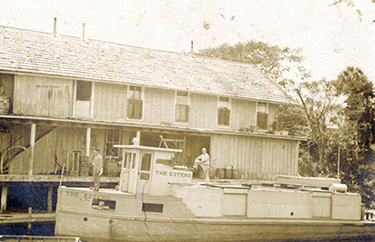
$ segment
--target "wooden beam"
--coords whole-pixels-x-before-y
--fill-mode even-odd
[[[35,182],[33,183],[40,182],[59,183],[61,179],[61,175],[35,175],[31,176],[25,175],[1,175],[0,178],[0,186],[5,185],[8,183],[15,182],[21,182],[19,185],[22,185],[22,182]],[[92,176],[70,176],[64,175],[62,178],[62,182],[66,183],[67,182],[78,182],[76,183],[92,182]],[[119,182],[120,177],[111,177],[101,176],[100,178],[101,182],[115,183]]]
[[[93,117],[94,109],[94,104],[95,88],[95,82],[92,82],[91,94],[90,111],[89,116],[92,120]]]
[[[91,128],[87,128],[86,133],[86,156],[88,157],[90,156],[90,152],[91,138]]]
[[[34,161],[35,143],[36,125],[34,122],[33,124],[31,124],[30,142],[30,153],[29,168],[28,175],[31,176],[33,175],[33,165]]]
[[[7,204],[7,198],[8,190],[8,186],[2,186],[1,197],[1,204],[0,209],[1,213],[2,213],[6,212]]]
[[[76,116],[76,103],[77,87],[77,80],[73,80],[73,96],[72,111],[73,111],[72,116],[74,119]]]
[[[47,202],[47,212],[50,213],[52,212],[52,198],[53,190],[53,186],[48,184],[47,187],[48,187]]]

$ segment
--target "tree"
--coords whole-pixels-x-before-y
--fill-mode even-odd
[[[255,65],[266,75],[273,80],[277,81],[281,86],[286,87],[290,84],[294,84],[293,79],[297,77],[302,80],[310,77],[310,72],[305,69],[302,65],[303,58],[301,52],[302,52],[300,48],[292,49],[287,47],[283,48],[258,41],[252,40],[246,43],[238,43],[232,46],[224,44],[219,47],[206,49],[200,51],[196,54],[200,55],[227,60],[247,63]]]
[[[337,96],[343,96],[345,100],[346,106],[344,113],[346,118],[342,130],[342,140],[341,145],[342,149],[342,170],[341,174],[345,183],[349,185],[350,190],[360,192],[362,196],[362,201],[368,205],[375,199],[375,133],[375,110],[374,97],[375,95],[373,85],[367,78],[365,74],[359,68],[349,67],[340,73],[335,83],[337,91]]]
[[[336,104],[337,98],[335,90],[332,82],[323,79],[319,81],[307,82],[302,82],[296,90],[298,96],[301,102],[307,121],[309,128],[310,128],[308,134],[317,146],[317,151],[318,155],[317,160],[322,168],[326,163],[326,150],[328,142],[334,133],[332,130],[328,133],[328,125],[331,124],[336,114],[339,109],[339,105]]]
[[[199,52],[200,55],[228,60],[243,62],[255,65],[267,76],[278,83],[287,93],[295,95],[297,90],[298,97],[303,105],[299,106],[281,105],[278,114],[278,119],[284,123],[284,129],[288,131],[291,135],[306,136],[313,134],[313,142],[309,142],[308,145],[301,146],[301,160],[300,165],[303,175],[316,175],[316,160],[314,166],[310,155],[311,147],[311,143],[318,144],[319,152],[324,150],[325,136],[319,133],[321,124],[325,127],[321,122],[326,116],[327,107],[323,100],[314,100],[314,95],[322,92],[317,90],[324,85],[323,81],[310,84],[306,81],[301,85],[293,80],[298,80],[303,81],[310,77],[310,73],[302,66],[303,58],[301,54],[301,49],[282,48],[277,46],[273,46],[263,42],[252,40],[246,43],[238,43],[232,46],[224,44],[217,48],[206,49]],[[311,94],[310,97],[305,98],[305,94]],[[314,108],[314,104],[321,105],[317,108]],[[323,109],[318,108],[323,105]],[[324,155],[323,151],[320,157]],[[314,171],[313,173],[307,171]]]

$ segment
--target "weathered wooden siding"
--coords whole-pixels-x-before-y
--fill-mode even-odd
[[[94,116],[93,116],[95,120],[116,121],[126,121],[127,101],[127,85],[121,85],[101,83],[95,83],[94,88]]]
[[[59,128],[53,129],[51,131],[51,127],[45,126],[38,126],[37,129],[37,135],[42,137],[35,142],[34,154],[33,171],[34,174],[49,174],[54,172],[55,163],[54,163],[56,151],[56,143],[57,141]],[[11,162],[9,168],[9,174],[28,174],[30,157],[30,149],[29,145],[22,145],[28,149],[21,153],[14,158]]]
[[[215,96],[196,94],[191,93],[190,96],[189,122],[189,126],[194,128],[211,129],[215,129],[217,125],[217,97]]]
[[[161,124],[172,124],[174,120],[175,96],[175,92],[170,90],[155,89],[151,88],[146,88],[144,92],[144,119],[143,117],[144,122],[149,123],[160,125]]]
[[[233,130],[248,129],[256,123],[256,102],[252,101],[236,99],[231,99],[231,109],[230,124],[228,127],[218,126],[218,101],[217,96],[190,93],[189,117],[189,121],[185,123],[175,122],[175,91],[152,88],[144,88],[143,117],[141,120],[131,120],[135,122],[147,123],[159,125],[172,125],[186,127],[205,129],[223,129]],[[73,100],[74,102],[73,80],[23,75],[15,75],[14,100],[13,110],[15,114],[24,115],[30,115],[63,118],[71,118],[73,114]],[[94,86],[93,107],[93,119],[99,121],[111,121],[124,122],[129,121],[126,116],[127,114],[127,92],[128,86],[124,85],[103,83],[96,82]],[[279,105],[271,104],[270,103],[268,123],[271,128],[276,114]]]
[[[213,135],[211,138],[211,161],[212,169],[223,168],[228,165],[232,164],[234,168],[239,170],[243,176],[243,178],[258,179],[271,179],[275,178],[275,174],[292,175],[297,175],[298,161],[298,141],[294,140],[279,139],[232,135]]]
[[[251,125],[255,125],[256,109],[256,102],[252,101],[243,100],[237,99],[232,99],[231,108],[231,124],[230,126],[232,130],[249,129]]]
[[[63,118],[72,117],[72,101],[73,103],[72,91],[73,81],[56,78],[42,77],[38,76],[16,75],[15,76],[13,110],[14,114],[43,116]]]

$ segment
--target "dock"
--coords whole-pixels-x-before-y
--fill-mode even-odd
[[[21,223],[28,223],[49,222],[55,222],[55,218],[56,216],[54,212],[52,213],[32,213],[34,214],[26,213],[18,213],[0,214],[0,225],[10,224]]]

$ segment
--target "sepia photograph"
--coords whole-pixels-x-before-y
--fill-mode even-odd
[[[9,242],[31,241],[38,242],[205,241],[292,241],[296,242],[329,241],[375,241],[375,0],[91,0],[0,0],[0,241]]]

